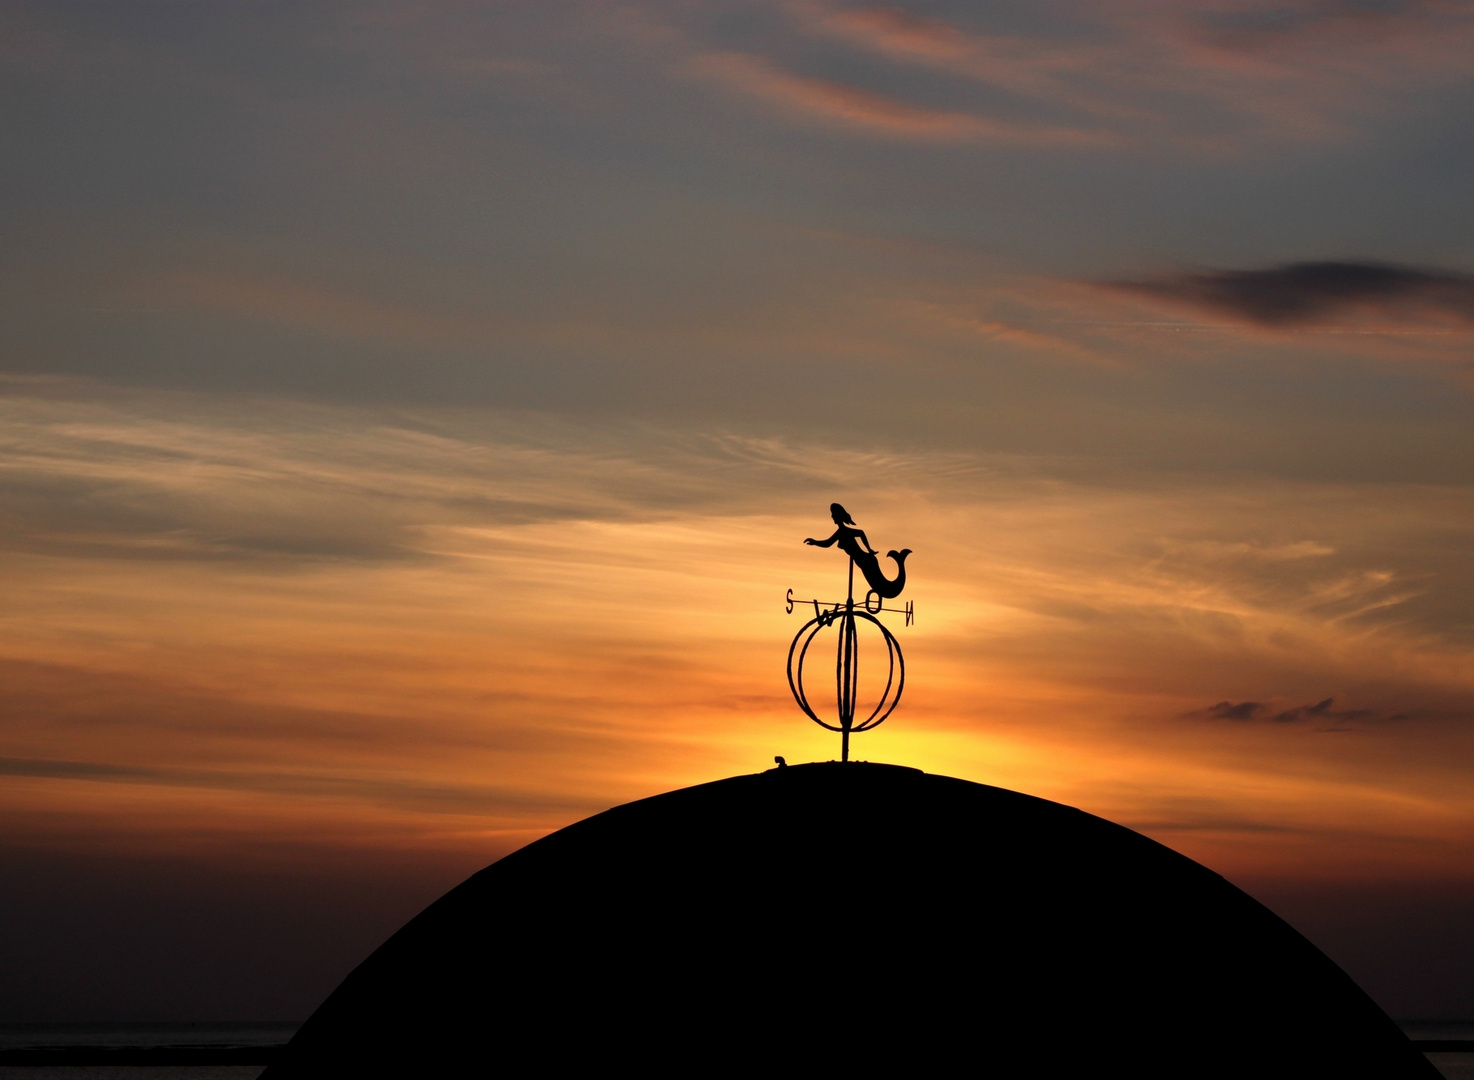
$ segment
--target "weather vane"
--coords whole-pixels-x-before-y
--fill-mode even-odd
[[[885,608],[884,601],[898,597],[906,583],[905,561],[912,549],[886,552],[899,568],[895,580],[887,580],[880,566],[878,554],[841,504],[833,503],[829,509],[837,530],[827,540],[805,539],[807,545],[827,548],[836,545],[849,557],[848,592],[844,602],[798,601],[813,604],[815,616],[802,626],[789,649],[787,671],[790,688],[801,710],[822,727],[842,734],[842,761],[848,761],[850,735],[879,726],[900,702],[905,680],[905,666],[900,644],[876,616],[883,612],[903,614],[907,627],[914,622],[914,606],[909,600],[903,608]],[[806,660],[821,631],[832,626],[837,629],[835,669],[836,713],[833,721],[820,716],[811,703],[804,681]],[[859,689],[859,627],[862,622],[878,628],[887,651],[888,666],[885,683],[872,710],[857,721]],[[857,564],[869,587],[862,602],[857,606],[854,595],[854,577]],[[791,615],[795,604],[792,588],[787,591],[786,609]]]

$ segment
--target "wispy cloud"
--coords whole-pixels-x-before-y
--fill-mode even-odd
[[[894,138],[944,142],[990,142],[1033,145],[1100,144],[1109,140],[1105,136],[1078,129],[1011,123],[955,110],[940,110],[918,106],[863,88],[786,71],[760,56],[736,52],[712,52],[695,55],[686,61],[683,69],[689,74],[759,100],[789,117],[862,130]]]
[[[1367,6],[1359,3],[1213,4],[1189,7],[1127,2],[1082,7],[1068,24],[1074,32],[995,33],[892,6],[851,7],[801,0],[786,7],[807,29],[902,64],[924,67],[1006,92],[1018,101],[1039,103],[1075,113],[1089,129],[1135,141],[1166,141],[1217,153],[1265,140],[1343,138],[1369,105],[1368,88],[1433,82],[1457,76],[1474,36],[1474,8],[1459,2]]]
[[[1050,100],[1090,114],[1124,115],[1135,111],[1084,86],[1081,77],[1110,64],[1110,51],[1099,43],[1054,41],[1048,39],[969,33],[943,21],[894,7],[841,8],[819,3],[791,3],[788,8],[808,28],[900,62],[918,64],[1002,89],[1016,95]]]
[[[997,343],[1015,347],[1043,359],[1109,369],[1119,369],[1124,365],[1116,358],[1065,336],[1003,319],[985,317],[960,306],[918,301],[908,306],[930,324],[941,326],[976,342]]]

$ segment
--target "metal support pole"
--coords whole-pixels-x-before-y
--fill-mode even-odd
[[[849,759],[849,730],[855,721],[855,694],[859,674],[858,659],[855,654],[855,560],[849,559],[849,584],[845,597],[845,618],[839,628],[839,668],[835,674],[840,676],[839,701],[840,749],[839,759],[847,763]]]

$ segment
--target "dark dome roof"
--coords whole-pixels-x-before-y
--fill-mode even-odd
[[[612,809],[550,835],[484,869],[428,907],[357,968],[305,1024],[268,1078],[373,1073],[434,1076],[432,1065],[476,1061],[480,1072],[599,1063],[699,1072],[764,1062],[875,1069],[1005,1068],[1005,1075],[1121,1071],[1137,1076],[1272,1075],[1430,1077],[1438,1075],[1377,1006],[1334,964],[1282,920],[1211,871],[1137,833],[1068,807],[1008,791],[894,766],[827,763],[789,767],[684,789]]]

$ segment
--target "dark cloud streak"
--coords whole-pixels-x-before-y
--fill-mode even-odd
[[[596,801],[574,801],[505,786],[477,786],[326,774],[262,770],[189,769],[30,758],[0,758],[0,776],[142,784],[165,787],[205,788],[327,798],[353,798],[417,811],[468,814],[504,813],[508,808],[550,810],[567,813],[585,813],[605,808]]]
[[[1259,713],[1265,710],[1267,706],[1259,702],[1249,701],[1234,703],[1224,700],[1194,715],[1202,715],[1215,719],[1228,719],[1239,720],[1250,719]]]
[[[1327,715],[1330,708],[1334,702],[1334,697],[1328,697],[1314,704],[1299,707],[1279,713],[1273,718],[1279,722],[1287,722],[1309,717]]]
[[[1341,724],[1354,721],[1394,721],[1408,719],[1410,714],[1402,712],[1390,715],[1374,709],[1334,709],[1335,697],[1330,696],[1315,702],[1283,710],[1270,716],[1271,707],[1268,703],[1253,701],[1234,702],[1224,700],[1207,707],[1183,714],[1184,718],[1218,720],[1249,721],[1267,717],[1276,723],[1292,723],[1305,720],[1327,721],[1331,726],[1325,730],[1337,730]]]
[[[1474,326],[1474,275],[1439,269],[1353,261],[1316,261],[1293,263],[1266,269],[1186,272],[1158,277],[1107,283],[1108,288],[1193,307],[1265,327],[1301,327],[1362,311],[1385,317],[1431,314]]]

